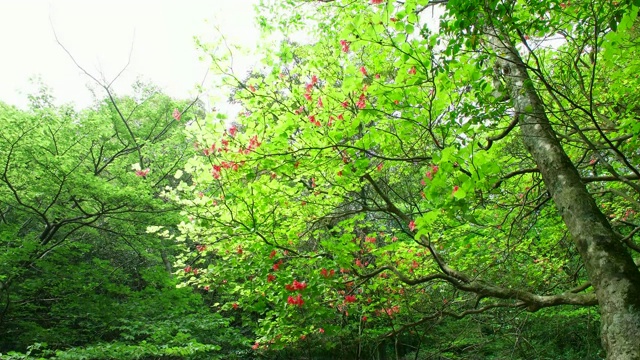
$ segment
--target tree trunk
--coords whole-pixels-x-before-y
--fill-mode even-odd
[[[627,249],[613,231],[608,221],[596,205],[595,201],[581,180],[577,170],[563,149],[552,128],[541,99],[533,86],[525,65],[518,51],[508,37],[497,32],[488,34],[490,47],[500,56],[495,64],[496,70],[506,80],[506,87],[519,120],[523,143],[535,161],[542,176],[547,189],[564,221],[579,252],[600,305],[602,329],[601,335],[604,348],[607,353],[607,359],[623,359],[636,360],[640,359],[640,273]]]

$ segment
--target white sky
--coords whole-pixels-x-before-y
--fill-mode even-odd
[[[170,96],[186,98],[195,94],[195,86],[202,82],[209,64],[198,60],[202,53],[197,50],[193,38],[213,39],[216,35],[215,24],[231,41],[252,48],[260,35],[254,24],[253,4],[258,0],[44,0],[0,0],[0,101],[24,107],[27,103],[27,93],[33,90],[28,78],[38,74],[44,83],[52,88],[58,103],[73,103],[81,107],[91,104],[91,94],[85,86],[92,82],[77,69],[69,57],[55,41],[52,24],[60,40],[85,69],[96,76],[103,74],[109,81],[126,65],[132,44],[133,48],[130,65],[114,86],[119,93],[129,92],[131,82],[140,77],[159,86]],[[242,59],[234,56],[234,61],[250,67],[249,56]]]

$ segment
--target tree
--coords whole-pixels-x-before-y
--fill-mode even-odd
[[[629,90],[638,87],[638,77],[627,72],[637,63],[636,7],[628,3],[579,2],[539,3],[448,1],[439,34],[426,25],[427,1],[344,1],[313,3],[300,11],[297,3],[280,3],[270,9],[284,32],[303,28],[315,38],[312,44],[295,46],[289,41],[280,42],[277,50],[264,55],[264,73],[241,83],[220,60],[215,64],[237,90],[234,95],[244,108],[231,127],[210,122],[193,131],[204,151],[185,167],[195,183],[181,183],[173,197],[186,208],[191,220],[181,227],[185,256],[179,263],[188,275],[197,267],[200,275],[187,277],[187,283],[224,289],[230,298],[225,308],[245,308],[261,318],[258,342],[281,346],[312,334],[338,333],[376,313],[404,319],[387,329],[389,337],[446,315],[458,318],[499,308],[522,308],[532,311],[561,305],[600,306],[603,345],[610,359],[634,359],[640,357],[640,275],[633,256],[637,256],[638,166],[638,97]],[[386,278],[395,278],[416,292],[409,296]],[[313,14],[314,21],[301,20],[300,14]],[[551,36],[560,36],[560,41],[549,44]]]
[[[146,228],[159,221],[172,229],[178,221],[178,209],[158,196],[163,187],[175,183],[174,172],[182,166],[192,150],[183,130],[184,125],[204,112],[196,102],[178,101],[170,98],[151,85],[136,83],[132,96],[117,96],[106,86],[107,98],[97,100],[93,107],[77,112],[70,106],[55,107],[46,87],[30,98],[31,108],[25,111],[1,103],[3,128],[0,132],[0,244],[4,250],[0,261],[0,351],[25,351],[28,346],[37,346],[39,354],[61,358],[84,356],[95,358],[121,358],[148,355],[204,354],[208,358],[225,343],[236,341],[220,334],[229,321],[209,312],[200,293],[194,293],[189,289],[176,289],[171,262],[175,253],[175,245],[146,233]]]

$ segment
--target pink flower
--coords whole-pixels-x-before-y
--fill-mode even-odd
[[[305,93],[304,96],[307,101],[312,101],[312,97],[310,93]]]
[[[345,53],[349,52],[349,42],[345,40],[340,40],[341,47],[343,52],[345,52]]]
[[[253,350],[257,350],[258,349],[260,345],[259,342],[255,342],[255,343],[252,347]]]
[[[138,170],[135,172],[136,176],[143,177],[145,177],[149,172],[150,170],[151,169],[147,168],[143,170]]]
[[[408,72],[409,74],[414,75],[415,75],[417,71],[415,67],[411,67],[411,68]]]
[[[343,108],[347,108],[348,106],[348,101],[346,100],[342,102],[341,105]]]
[[[365,67],[363,66],[359,69],[361,73],[365,76],[367,76],[367,71]]]
[[[453,188],[452,195],[453,195],[459,190],[459,186],[455,185]]]
[[[255,92],[256,90],[254,86],[253,85],[249,85],[249,88],[251,92]]]
[[[381,4],[385,1],[383,0],[371,0],[371,4],[378,5],[376,4]]]
[[[324,334],[325,332],[326,331],[322,328],[320,328],[318,329],[319,333]]]
[[[234,137],[237,132],[237,127],[234,125],[230,127],[228,131],[230,135],[230,136]]]
[[[384,163],[382,162],[377,165],[377,170],[380,171],[383,169]]]
[[[206,291],[209,291],[210,290],[210,286],[208,285],[204,287],[205,292]]]
[[[181,113],[176,107],[173,111],[172,115],[173,117],[176,121],[180,121],[181,117]]]
[[[410,227],[408,228],[412,231],[414,231],[416,227],[414,220],[411,220],[408,226]]]
[[[323,103],[321,97],[318,98],[317,106],[319,107],[323,107]]]
[[[315,85],[318,81],[318,77],[315,75],[314,74],[311,78],[311,84]]]
[[[366,96],[363,94],[361,94],[357,103],[356,102],[356,107],[360,109],[364,109],[366,106]]]

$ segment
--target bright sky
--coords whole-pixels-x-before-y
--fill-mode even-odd
[[[215,25],[233,42],[249,47],[256,43],[259,35],[254,23],[253,5],[256,0],[23,0],[0,0],[0,47],[3,55],[0,61],[0,101],[24,107],[27,103],[26,95],[34,89],[28,78],[39,75],[45,84],[52,88],[58,103],[72,102],[81,107],[91,104],[91,94],[87,87],[91,82],[75,65],[54,39],[53,28],[59,39],[83,67],[95,76],[102,74],[110,81],[126,64],[132,47],[131,64],[115,84],[116,91],[123,93],[129,91],[131,83],[138,77],[155,83],[171,96],[185,98],[195,95],[195,86],[202,82],[209,64],[197,60],[203,54],[196,48],[193,38],[213,39],[217,33]],[[234,56],[234,61],[250,66],[249,58],[240,59]]]

